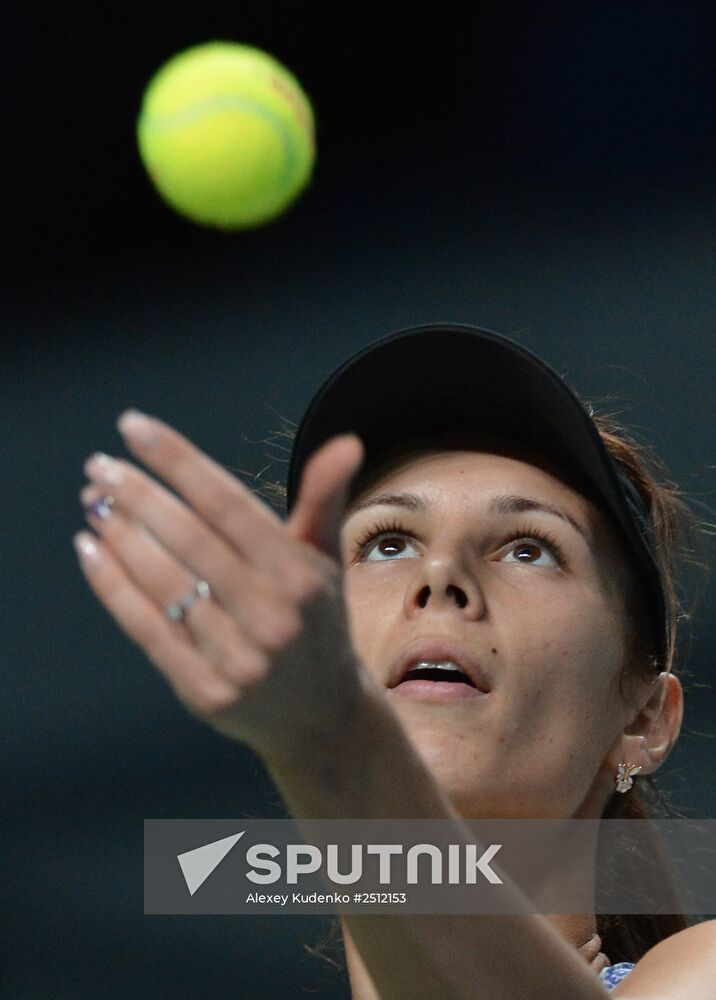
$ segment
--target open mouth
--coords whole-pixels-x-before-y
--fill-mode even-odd
[[[407,643],[392,663],[388,671],[387,687],[401,696],[410,696],[427,701],[451,701],[462,698],[474,699],[483,697],[490,692],[492,685],[489,677],[469,647],[451,637],[441,636],[420,636]]]
[[[476,690],[476,684],[455,664],[450,662],[442,664],[419,663],[408,671],[397,686],[399,687],[405,684],[417,681],[467,686]]]

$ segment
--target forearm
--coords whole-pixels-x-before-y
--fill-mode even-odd
[[[571,1000],[603,1000],[606,991],[587,964],[543,917],[529,914],[492,916],[383,914],[378,917],[346,913],[345,922],[382,1000],[404,1000],[436,996],[450,1000],[502,1000],[519,994],[527,1000],[554,1000],[562,996]],[[454,843],[468,843],[473,839],[465,825],[409,742],[398,719],[383,696],[366,691],[357,702],[349,718],[338,719],[335,731],[316,735],[294,758],[287,754],[266,763],[294,818],[299,819],[400,818],[451,819],[455,825]],[[520,896],[518,889],[505,882],[505,891]]]

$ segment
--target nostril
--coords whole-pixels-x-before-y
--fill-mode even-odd
[[[463,590],[452,585],[448,586],[448,593],[453,592],[455,593],[456,599],[458,605],[461,609],[465,607],[467,602],[466,596]]]

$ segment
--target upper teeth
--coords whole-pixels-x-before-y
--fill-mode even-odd
[[[453,661],[448,660],[442,661],[435,661],[421,660],[414,664],[411,669],[427,668],[449,670],[463,672],[461,668]]]

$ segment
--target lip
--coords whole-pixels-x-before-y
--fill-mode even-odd
[[[424,679],[404,681],[391,691],[398,700],[404,698],[427,702],[448,702],[473,701],[486,698],[488,694],[469,686],[463,682],[431,681]]]
[[[410,681],[405,684],[429,684],[433,687],[454,687],[458,689],[455,694],[461,693],[465,695],[468,691],[475,695],[486,694],[491,690],[490,680],[478,661],[466,647],[453,639],[436,637],[421,637],[413,640],[404,648],[391,666],[387,687],[391,689],[398,687],[409,670],[421,659],[434,660],[453,660],[475,685],[475,689],[465,686],[464,693],[455,682]]]

